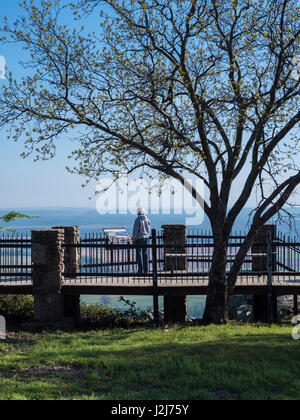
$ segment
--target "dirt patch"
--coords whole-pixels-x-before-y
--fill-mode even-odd
[[[64,365],[60,366],[53,366],[33,367],[29,367],[22,369],[14,369],[9,372],[9,376],[16,376],[20,377],[25,378],[33,377],[42,379],[46,376],[56,376],[61,375],[72,379],[76,379],[81,380],[85,378],[87,374],[92,373],[100,373],[98,374],[104,373],[99,369],[85,369],[77,367],[71,366],[67,366]],[[101,381],[106,382],[111,381],[111,378],[105,376],[101,376]]]
[[[26,341],[31,342],[41,337],[42,334],[30,334],[30,335],[18,332],[12,331],[8,331],[6,334],[6,340],[15,340]]]
[[[6,337],[5,340],[1,341],[4,345],[4,349],[0,352],[3,354],[7,354],[15,352],[22,353],[26,353],[30,347],[34,345],[36,341],[39,337],[36,335],[30,335],[30,336],[23,333],[9,331],[9,332],[6,333]]]

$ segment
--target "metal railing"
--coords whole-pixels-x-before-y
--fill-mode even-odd
[[[130,242],[118,242],[110,243],[105,236],[100,233],[96,234],[89,234],[82,238],[80,245],[65,245],[65,247],[80,247],[81,261],[80,271],[76,273],[65,272],[64,276],[68,281],[94,284],[98,283],[107,284],[151,284],[155,281],[161,284],[186,282],[197,284],[208,281],[214,248],[214,241],[211,233],[194,230],[188,231],[186,242],[182,244],[168,244],[162,230],[153,230],[147,244],[138,248],[147,250],[148,258],[147,273],[140,273],[138,268],[136,254],[136,245]],[[271,254],[268,259],[266,243],[256,243],[248,252],[239,275],[239,281],[244,284],[253,285],[257,283],[267,283],[270,269],[267,264],[271,261],[271,273],[276,282],[297,281],[295,274],[300,278],[300,242],[293,242],[278,238],[270,246]],[[236,256],[246,236],[240,232],[231,236],[228,244],[227,263],[227,272],[229,272],[235,261]]]
[[[289,275],[289,273],[300,273],[300,242],[297,237],[292,238],[284,235],[279,235],[276,242],[277,256],[277,263],[278,271],[282,272],[283,275]]]
[[[214,245],[212,233],[195,230],[189,230],[185,244],[169,244],[166,239],[162,230],[153,230],[147,245],[139,247],[147,250],[148,258],[147,273],[139,273],[136,255],[136,245],[130,242],[118,242],[110,243],[102,233],[87,234],[81,238],[80,243],[75,245],[64,244],[65,248],[69,247],[78,248],[80,252],[80,267],[78,272],[63,272],[66,283],[71,282],[98,284],[124,284],[133,285],[137,284],[153,286],[155,282],[162,285],[171,283],[175,285],[186,282],[192,285],[207,282],[211,266]],[[239,277],[239,282],[246,285],[267,282],[267,276],[271,274],[273,283],[300,283],[300,239],[279,235],[272,243],[270,248],[272,253],[268,258],[266,244],[254,244],[245,258]],[[0,235],[0,283],[31,281],[32,274],[31,253],[31,239],[29,235],[10,235]],[[231,269],[237,254],[246,236],[240,232],[231,236],[228,244],[227,265],[227,272]],[[271,268],[267,266],[268,260]]]
[[[2,235],[0,238],[0,283],[17,282],[25,282],[31,279],[32,274],[31,253],[31,240],[29,235]]]

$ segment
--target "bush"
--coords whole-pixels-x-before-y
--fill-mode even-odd
[[[136,303],[128,301],[121,297],[119,301],[124,303],[127,307],[124,312],[104,305],[87,305],[83,303],[81,305],[81,317],[90,322],[92,326],[100,328],[112,328],[116,327],[127,328],[138,323],[149,321],[150,317],[147,313],[139,311],[136,307]],[[4,316],[8,321],[17,323],[29,321],[34,318],[34,300],[33,296],[19,295],[6,295],[4,296],[0,296],[0,315]]]
[[[34,315],[34,303],[33,296],[19,295],[2,295],[0,298],[0,315],[4,316],[8,320],[18,322],[22,322],[27,321],[32,319]]]
[[[136,307],[136,303],[128,301],[122,297],[118,300],[126,304],[128,308],[124,311],[120,311],[116,309],[101,304],[95,305],[91,305],[81,304],[81,317],[89,320],[91,323],[100,328],[109,328],[118,327],[127,328],[131,325],[134,325],[138,323],[146,322],[150,320],[150,316],[145,312],[139,311]]]
[[[101,304],[93,305],[88,305],[82,302],[81,307],[81,318],[85,319],[95,326],[100,327],[109,327],[107,328],[118,326],[122,323],[123,324],[125,320],[121,322],[122,321],[118,313],[114,308],[110,308],[106,306]],[[127,326],[126,324],[121,326]]]

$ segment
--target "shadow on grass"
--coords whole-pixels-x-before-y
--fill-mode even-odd
[[[170,333],[160,332],[160,336],[147,338],[147,331],[142,334],[137,331],[116,331],[88,334],[70,337],[66,340],[65,336],[48,336],[34,347],[30,347],[26,355],[27,366],[54,366],[58,365],[71,366],[81,370],[80,377],[71,378],[61,372],[58,378],[54,375],[43,378],[42,388],[37,387],[36,378],[32,377],[30,397],[40,399],[52,397],[69,399],[91,397],[97,399],[131,399],[135,400],[148,399],[168,400],[219,399],[293,399],[300,398],[300,365],[298,361],[300,356],[300,344],[292,340],[291,336],[280,334],[253,334],[234,337],[219,333],[217,338],[212,339],[204,335],[178,337],[178,330]],[[30,384],[30,376],[27,371],[26,382],[15,374],[16,388],[27,397]]]

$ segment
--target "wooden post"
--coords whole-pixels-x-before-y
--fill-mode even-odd
[[[188,267],[187,258],[186,247],[182,246],[187,244],[187,225],[163,225],[162,227],[164,231],[163,236],[164,236],[165,254],[164,263],[165,261],[165,271],[171,271],[172,274],[175,271],[186,271]],[[164,297],[164,313],[165,321],[174,323],[178,322],[183,324],[186,320],[187,314],[187,299],[185,295],[174,296],[172,295],[168,295]],[[180,247],[175,245],[181,245]]]

